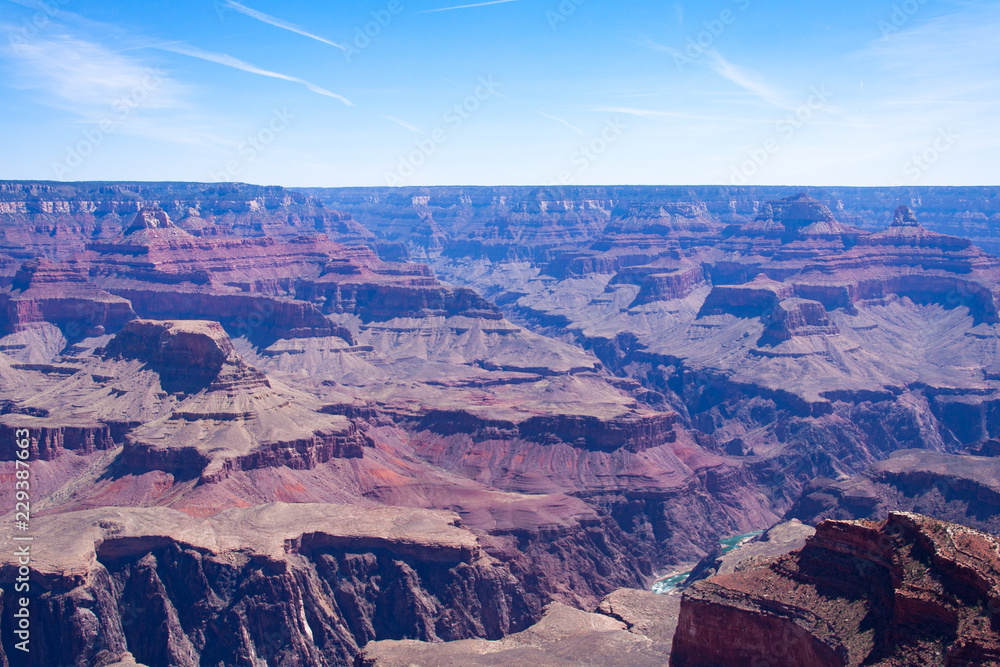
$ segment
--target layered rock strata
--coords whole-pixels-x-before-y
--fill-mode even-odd
[[[913,514],[891,513],[883,523],[824,521],[801,550],[730,574],[721,575],[696,583],[684,594],[670,662],[671,666],[771,664],[832,665],[985,665],[1000,660],[996,610],[1000,608],[1000,545],[994,537],[966,528]]]
[[[499,637],[525,628],[534,615],[521,584],[500,564],[485,556],[475,537],[448,513],[411,509],[298,504],[273,504],[224,512],[209,519],[195,519],[176,511],[160,509],[105,509],[35,518],[33,526],[39,538],[32,544],[33,650],[23,657],[5,632],[2,646],[5,659],[32,665],[76,664],[109,665],[129,655],[146,665],[254,664],[347,665],[358,648],[373,640],[412,636],[427,640]],[[12,623],[14,586],[3,586],[3,625]],[[0,565],[6,581],[18,565],[9,559]]]

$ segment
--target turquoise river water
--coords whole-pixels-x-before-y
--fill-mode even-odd
[[[671,592],[684,583],[692,570],[677,573],[658,580],[651,587],[652,592],[662,594],[666,594]],[[719,540],[722,547],[722,553],[725,554],[737,548],[750,539],[763,533],[763,529],[751,532],[733,536]]]

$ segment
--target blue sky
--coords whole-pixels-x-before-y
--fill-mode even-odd
[[[611,3],[605,0],[385,0],[315,3],[296,0],[181,0],[171,3],[70,0],[0,0],[0,179],[232,181],[293,186],[577,184],[997,185],[1000,142],[1000,3],[954,0],[842,0],[835,3],[746,0]]]

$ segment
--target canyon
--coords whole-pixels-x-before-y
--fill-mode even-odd
[[[807,664],[849,664],[937,652],[985,660],[996,650],[974,605],[991,604],[989,585],[954,583],[955,571],[989,583],[993,556],[971,562],[941,541],[942,530],[972,549],[993,549],[1000,454],[1000,259],[1000,195],[995,188],[806,189],[752,188],[511,188],[289,189],[238,184],[0,182],[0,477],[0,504],[15,507],[16,432],[28,430],[34,548],[32,591],[42,650],[24,664],[254,665],[568,664],[743,664],[753,650],[719,636],[738,619],[752,637],[791,636]],[[880,577],[882,598],[855,603],[856,570],[816,573],[817,564],[855,549]],[[0,556],[0,659],[13,663],[13,560]],[[719,538],[793,524],[799,527],[744,546],[745,562],[727,566],[717,553]],[[676,596],[645,591],[657,575],[701,561],[700,573]],[[877,637],[859,641],[860,627],[823,620],[847,608],[877,618]],[[902,641],[899,628],[930,615],[951,626]],[[800,588],[814,586],[777,614],[769,591]],[[926,562],[945,573],[900,584],[894,576]],[[937,585],[943,603],[908,593]]]

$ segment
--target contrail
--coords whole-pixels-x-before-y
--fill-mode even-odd
[[[582,135],[584,132],[579,128],[571,124],[565,120],[561,118],[555,116],[541,111],[536,111],[536,113],[562,124],[576,132]]]
[[[391,115],[380,115],[381,118],[388,120],[401,126],[416,133],[421,134],[425,134],[424,132],[415,126],[403,120]]]
[[[424,10],[419,13],[429,13],[461,9],[478,7],[517,1],[515,0],[492,0],[492,1],[473,4],[450,7],[435,9]]]
[[[196,58],[267,77],[279,79],[300,84],[315,93],[336,99],[349,106],[354,106],[353,102],[344,97],[303,79],[267,70],[262,69],[228,55],[219,53],[205,51],[185,44],[172,44],[157,47],[161,49]]]
[[[311,33],[295,25],[259,11],[253,9],[232,0],[222,0],[223,5],[234,10],[250,17],[271,25],[306,37],[334,47],[345,51],[349,50],[344,46]]]

